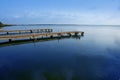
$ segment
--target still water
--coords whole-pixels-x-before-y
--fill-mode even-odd
[[[0,46],[0,80],[120,80],[120,27],[110,26],[15,26],[11,27],[8,27],[2,28],[6,30],[19,29],[26,29],[47,28],[51,28],[58,32],[65,31],[83,31],[85,32],[84,36],[79,39],[77,38],[69,38],[40,41],[27,43],[16,45],[12,45]]]

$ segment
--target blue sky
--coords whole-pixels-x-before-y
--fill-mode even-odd
[[[1,15],[0,20],[1,21],[5,23],[19,23],[17,24],[24,23],[51,23],[49,24],[54,23],[59,24],[63,23],[80,24],[113,24],[117,25],[120,24],[120,0],[1,0],[0,7],[1,7],[0,14]]]

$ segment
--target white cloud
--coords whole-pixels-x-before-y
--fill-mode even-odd
[[[12,17],[16,18],[20,18],[22,17],[18,15],[16,15]]]
[[[54,12],[55,11],[51,12],[47,12],[33,11],[26,11],[28,12],[24,12],[23,14],[16,15],[12,18],[20,19],[19,18],[22,20],[23,18],[25,22],[26,19],[26,21],[29,20],[32,22],[32,20],[34,20],[33,22],[37,21],[35,22],[37,23],[70,23],[85,24],[116,24],[116,25],[120,24],[119,22],[120,20],[119,12],[102,12],[98,11],[84,12],[56,12],[58,11]]]

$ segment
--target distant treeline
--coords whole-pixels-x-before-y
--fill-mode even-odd
[[[86,24],[5,24],[1,22],[0,23],[0,27],[13,26],[101,26],[99,27],[106,26],[115,26],[120,27],[120,25],[98,25]]]
[[[13,26],[9,24],[3,24],[1,21],[0,23],[0,27],[9,26]]]
[[[4,26],[2,22],[0,22],[0,27]]]

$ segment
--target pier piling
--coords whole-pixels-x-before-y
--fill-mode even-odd
[[[81,36],[84,36],[84,32],[83,33],[82,31]]]
[[[12,42],[12,39],[9,39],[9,42]]]

